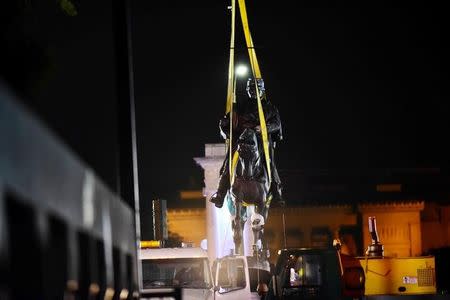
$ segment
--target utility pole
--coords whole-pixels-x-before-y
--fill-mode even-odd
[[[138,177],[137,149],[136,132],[135,111],[134,92],[134,78],[132,49],[131,26],[131,9],[129,0],[113,0],[113,23],[116,66],[117,105],[118,113],[118,131],[119,135],[118,140],[119,147],[118,193],[134,212],[134,216],[136,233],[136,249],[139,249],[141,235],[140,230],[139,190]],[[141,285],[141,267],[137,262],[137,274],[139,285]],[[116,272],[120,272],[120,276],[116,278],[125,278],[124,273],[127,270],[113,270]],[[139,262],[139,250],[137,256]]]

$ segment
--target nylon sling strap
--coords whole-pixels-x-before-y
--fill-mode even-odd
[[[235,35],[235,0],[232,0],[231,11],[232,11],[231,18],[231,27],[230,50],[229,68],[228,79],[227,94],[226,113],[229,113],[230,126],[229,133],[229,140],[228,138],[227,143],[229,158],[229,165],[230,183],[233,184],[235,174],[234,172],[238,156],[232,152],[233,112],[233,106],[235,94],[234,61]],[[255,79],[255,87],[257,87],[257,83],[256,78],[262,78],[248,23],[248,19],[246,9],[245,0],[238,0],[241,18],[242,23],[250,60],[253,75]],[[268,136],[264,113],[258,88],[256,88],[258,110],[264,154],[266,163],[266,167],[270,184],[272,179],[271,175],[270,160]]]
[[[227,99],[225,113],[232,111],[232,102],[234,102],[233,96],[234,84],[234,59],[235,37],[235,0],[232,0],[231,11],[231,31],[230,46],[229,67],[228,78],[227,95]]]
[[[258,62],[251,35],[248,23],[247,11],[246,10],[245,0],[238,0],[239,2],[239,6],[242,24],[246,42],[250,60],[252,71],[255,78],[262,78]]]
[[[227,96],[226,111],[224,112],[229,113],[230,128],[229,126],[229,138],[227,141],[228,153],[229,157],[228,162],[229,162],[230,186],[232,186],[234,179],[234,166],[232,162],[232,151],[233,147],[232,143],[233,121],[233,106],[235,94],[234,65],[234,59],[235,37],[235,0],[232,0],[231,11],[231,27],[230,50],[229,68],[228,79]]]
[[[262,106],[261,99],[257,83],[257,78],[262,78],[252,39],[249,27],[246,9],[245,0],[238,0],[241,18],[242,23],[247,46],[251,65],[252,71],[255,81],[255,88],[257,96],[258,109],[263,147],[265,158],[268,177],[270,185],[272,179],[271,174],[270,162],[269,145],[268,136],[264,113]]]
[[[239,157],[239,154],[236,150],[232,155],[232,160],[230,160],[232,168],[232,170],[235,170]],[[233,175],[231,176],[230,177],[231,182],[230,186],[232,186],[234,182],[235,176],[233,176],[236,174],[232,173]]]

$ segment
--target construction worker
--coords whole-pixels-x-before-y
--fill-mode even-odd
[[[282,190],[280,178],[278,174],[274,160],[274,149],[276,146],[276,142],[282,140],[282,130],[280,116],[277,108],[267,99],[264,86],[264,82],[262,78],[257,78],[256,80],[265,117],[269,143],[270,167],[271,165],[272,183],[269,192],[272,195],[273,199],[282,205],[284,204],[281,193]],[[258,110],[257,98],[254,78],[248,78],[246,90],[249,98],[240,100],[233,106],[233,117],[232,152],[235,153],[237,146],[237,141],[242,132],[247,128],[251,128],[260,133],[261,131]],[[221,208],[223,205],[225,196],[230,188],[229,159],[228,147],[225,159],[220,171],[220,177],[217,192],[212,195],[210,202],[214,203],[216,207]],[[229,138],[230,121],[228,112],[219,122],[221,136],[225,139]],[[259,150],[263,151],[261,134],[258,134],[260,145]],[[264,152],[260,155],[264,158]]]

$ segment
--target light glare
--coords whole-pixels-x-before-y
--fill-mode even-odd
[[[236,67],[236,71],[235,71],[237,76],[241,77],[247,74],[248,69],[247,66],[243,65],[240,65]]]

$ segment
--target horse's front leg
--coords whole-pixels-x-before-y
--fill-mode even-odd
[[[243,253],[243,249],[242,240],[243,236],[242,215],[242,211],[241,213],[242,206],[242,202],[235,199],[234,203],[235,207],[235,216],[233,222],[232,220],[233,234],[233,239],[235,246],[235,253],[238,254],[242,255]]]
[[[251,224],[253,235],[253,243],[254,251],[258,251],[259,252],[263,247],[262,241],[263,242],[262,238],[264,230],[265,223],[265,219],[262,213],[264,212],[261,209],[261,204],[255,206],[255,210],[251,217]]]
[[[267,198],[267,194],[268,186],[264,188],[263,186],[259,192],[259,200],[256,205],[255,210],[258,217],[259,215],[261,219],[260,221],[252,222],[252,228],[254,228],[254,235],[255,243],[259,241],[260,245],[260,249],[268,258],[269,256],[268,252],[267,254],[268,246],[264,237],[264,226],[268,218],[268,214],[270,206],[270,202]]]

